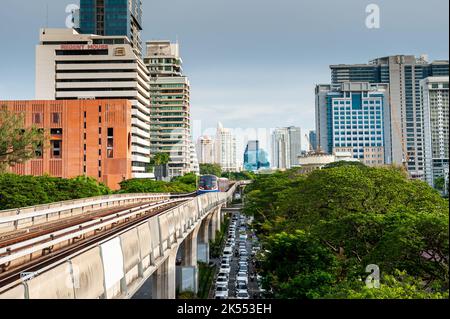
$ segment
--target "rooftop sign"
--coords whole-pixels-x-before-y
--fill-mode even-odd
[[[60,49],[63,50],[99,50],[108,49],[108,45],[104,44],[94,44],[90,45],[76,44],[69,44],[67,45],[61,45]]]

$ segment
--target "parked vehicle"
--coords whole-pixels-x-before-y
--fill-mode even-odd
[[[250,297],[248,291],[249,290],[238,290],[236,296],[237,299],[249,299]]]

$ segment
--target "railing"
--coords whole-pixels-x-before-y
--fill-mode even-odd
[[[97,208],[98,209],[109,208],[114,206],[118,206],[146,201],[157,201],[170,199],[171,195],[167,193],[165,194],[119,194],[65,201],[54,203],[14,209],[4,210],[0,211],[0,234],[4,232],[16,230],[21,228],[59,219],[65,217],[82,214],[88,211],[92,211]]]

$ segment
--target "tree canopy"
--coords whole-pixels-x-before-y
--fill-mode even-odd
[[[275,297],[295,296],[309,298],[326,297],[333,293],[333,287],[347,288],[350,282],[363,282],[367,275],[364,268],[370,264],[378,265],[387,282],[393,283],[392,289],[397,289],[398,281],[390,280],[400,272],[407,278],[411,277],[417,291],[412,295],[429,294],[437,296],[448,288],[448,232],[449,221],[448,200],[443,199],[439,193],[421,181],[407,179],[400,168],[372,168],[361,165],[338,165],[304,175],[298,174],[296,170],[260,176],[246,189],[245,213],[255,216],[255,227],[270,251],[265,257],[263,271],[266,278],[270,278]],[[371,296],[363,291],[364,285],[352,286],[352,296]],[[302,262],[311,264],[307,270],[305,265],[297,265],[294,272],[291,266]],[[291,252],[288,259],[281,257],[285,251]],[[312,249],[308,257],[304,254],[305,249]],[[405,289],[400,295],[412,290]],[[391,291],[384,296],[395,294]],[[324,248],[329,254],[323,253]]]
[[[110,194],[113,192],[103,184],[97,182],[95,179],[83,176],[71,179],[65,179],[47,176],[24,176],[12,174],[0,174],[0,210],[31,206],[48,203],[75,199],[99,196]]]
[[[200,164],[200,174],[203,175],[214,175],[220,177],[222,173],[222,169],[220,165],[216,164]]]
[[[16,114],[5,109],[0,109],[0,173],[6,172],[9,167],[36,157],[36,152],[42,152],[45,145],[45,132],[37,127],[24,128],[24,116]]]

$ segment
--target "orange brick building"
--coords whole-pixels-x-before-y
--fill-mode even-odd
[[[49,139],[41,152],[38,152],[38,157],[27,162],[11,167],[11,172],[23,175],[38,175],[48,174],[55,177],[70,178],[84,175],[92,177],[114,189],[118,189],[121,181],[132,177],[131,124],[131,103],[127,100],[52,100],[46,101],[40,100],[32,101],[0,101],[0,106],[6,106],[9,111],[25,115],[25,127],[34,125],[45,130]]]

